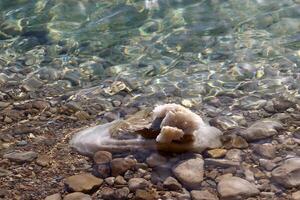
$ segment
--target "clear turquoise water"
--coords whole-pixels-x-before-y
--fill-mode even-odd
[[[58,85],[67,91],[74,86],[76,90],[95,86],[108,87],[103,83],[110,78],[126,80],[139,89],[136,93],[139,98],[154,96],[171,102],[169,98],[190,99],[194,101],[208,100],[212,97],[225,94],[239,98],[251,96],[250,102],[280,93],[289,98],[297,98],[299,89],[300,37],[300,4],[298,0],[166,0],[162,1],[126,0],[0,0],[0,57],[1,63],[0,70],[8,76],[13,76],[9,69],[13,64],[20,68],[28,65],[33,71],[16,80],[20,82],[32,75],[43,80],[49,87]]]

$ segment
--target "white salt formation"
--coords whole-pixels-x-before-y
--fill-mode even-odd
[[[143,148],[152,149],[156,149],[161,151],[178,152],[190,151],[199,153],[208,148],[216,148],[221,146],[220,137],[222,134],[220,130],[203,122],[202,118],[188,109],[180,105],[174,104],[164,104],[156,107],[153,111],[146,109],[137,113],[126,119],[113,121],[113,122],[89,128],[79,132],[71,140],[70,145],[82,154],[91,155],[100,150],[105,150],[113,152],[120,152],[126,150],[137,150]]]

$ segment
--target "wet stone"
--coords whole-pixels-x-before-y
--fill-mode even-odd
[[[283,128],[281,123],[278,122],[271,119],[267,119],[259,121],[256,122],[245,130],[243,131],[241,131],[241,136],[245,138],[248,141],[252,141],[256,140],[263,139],[270,137],[277,134],[278,133],[277,131]]]
[[[137,190],[135,194],[135,198],[133,199],[138,200],[151,200],[158,199],[158,197],[156,196],[158,196],[155,191],[139,190]]]
[[[227,150],[225,149],[211,149],[213,150],[208,150],[207,153],[209,157],[214,158],[221,158],[225,156],[227,152]]]
[[[123,188],[116,189],[114,192],[114,199],[118,200],[122,200],[127,199],[127,195],[128,196],[130,192],[128,188],[127,187],[123,187]]]
[[[136,160],[129,158],[116,158],[111,161],[111,165],[112,175],[115,176],[124,174],[127,170],[132,169],[136,164],[137,163]]]
[[[256,187],[256,186],[246,180],[243,179],[238,177],[224,177],[226,178],[222,178],[218,184],[217,189],[221,197],[225,199],[240,199],[248,197],[255,196],[259,194],[259,190]]]
[[[105,200],[114,200],[114,189],[107,187],[103,187],[103,189],[102,187],[100,191],[101,191],[100,195],[101,193],[101,198],[103,198]]]
[[[57,194],[50,195],[45,198],[45,200],[61,200],[62,199],[60,193],[55,193]]]
[[[264,143],[266,144],[258,144],[254,145],[254,152],[258,154],[263,157],[270,159],[272,159],[276,157],[276,150],[275,146],[269,143]]]
[[[109,165],[107,164],[100,164],[95,166],[96,170],[95,175],[101,178],[105,178],[109,177],[111,173],[111,169]]]
[[[213,194],[207,190],[192,190],[191,192],[191,196],[192,200],[217,200],[220,199],[216,196],[218,195]]]
[[[279,167],[275,168],[272,172],[272,176],[276,182],[282,185],[287,188],[289,188],[296,187],[300,185],[300,158],[296,157],[297,158],[291,158],[284,161]]]
[[[75,192],[70,194],[69,194],[64,197],[63,200],[92,200],[91,196],[80,192]]]
[[[245,139],[240,136],[234,135],[224,135],[222,138],[223,143],[225,148],[228,149],[234,148],[241,149],[247,148],[249,145]]]
[[[132,191],[136,191],[138,189],[144,189],[148,187],[149,186],[149,182],[146,180],[142,178],[133,178],[128,181],[129,190]]]
[[[68,188],[72,191],[79,192],[88,192],[94,189],[99,187],[102,184],[103,180],[96,177],[90,174],[85,173],[85,174],[76,175],[66,178],[65,183]]]
[[[39,88],[43,86],[44,82],[43,84],[43,81],[35,77],[31,77],[31,78],[24,80],[22,87],[22,89],[23,89],[28,92],[35,91]]]
[[[109,163],[112,159],[112,154],[110,152],[104,151],[99,151],[95,153],[93,157],[93,159],[96,165],[97,164],[105,164]]]
[[[48,155],[39,155],[37,159],[36,158],[36,163],[41,166],[45,167],[49,165],[50,163],[50,159]]]
[[[178,180],[185,186],[189,188],[195,189],[200,187],[203,180],[204,170],[204,161],[200,158],[196,158],[194,159],[190,159],[182,162],[177,165],[172,169],[173,173]]]
[[[216,117],[211,120],[210,119],[210,123],[211,125],[216,127],[222,130],[228,130],[236,128],[239,126],[237,122],[232,119],[228,118],[230,117],[221,116],[220,117]]]
[[[237,149],[231,149],[227,151],[225,158],[230,160],[239,162],[242,161],[243,157],[242,159],[243,152],[241,150]]]
[[[30,162],[37,158],[38,154],[36,152],[30,151],[26,151],[28,152],[14,152],[6,154],[4,154],[3,158],[5,158],[15,162],[20,163]]]
[[[175,178],[171,177],[167,177],[163,183],[163,186],[167,189],[173,191],[178,191],[182,190],[182,186],[181,185]]]

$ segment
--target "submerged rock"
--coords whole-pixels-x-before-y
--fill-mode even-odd
[[[242,199],[248,197],[254,196],[258,194],[259,194],[259,190],[251,183],[246,180],[243,179],[238,177],[225,177],[221,179],[218,185],[218,191],[222,199]]]
[[[300,185],[300,158],[291,158],[289,159],[284,161],[279,167],[275,168],[272,172],[272,176],[276,182],[277,182],[287,188],[296,187]]]
[[[86,129],[76,134],[70,142],[71,146],[82,154],[90,155],[100,150],[104,151],[119,152],[126,150],[138,150],[142,148],[151,149],[157,149],[161,151],[176,152],[192,151],[193,152],[201,152],[208,148],[217,148],[221,146],[220,136],[222,135],[221,130],[204,123],[201,117],[181,105],[173,104],[164,104],[166,105],[157,106],[151,113],[151,109],[147,109],[140,111],[124,120],[116,120],[110,123],[100,125]]]
[[[176,178],[184,185],[189,188],[196,189],[200,187],[203,180],[204,172],[204,161],[200,158],[194,158],[196,159],[191,159],[184,161],[173,168],[173,170],[172,170]]]
[[[251,141],[267,138],[274,135],[278,133],[278,130],[283,128],[282,124],[274,120],[270,119],[266,119],[261,121],[256,122],[245,130],[246,131],[242,131],[241,134],[246,140]]]

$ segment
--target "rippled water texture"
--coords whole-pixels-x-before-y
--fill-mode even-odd
[[[122,0],[0,0],[0,67],[2,79],[21,83],[26,90],[36,90],[31,85],[41,84],[45,88],[43,97],[54,95],[59,91],[79,91],[73,96],[73,100],[92,99],[98,96],[116,98],[120,92],[131,93],[125,103],[139,105],[162,101],[176,102],[185,99],[182,103],[190,107],[205,101],[213,101],[218,96],[222,104],[232,108],[237,106],[241,109],[259,109],[266,104],[266,99],[278,96],[298,102],[299,85],[300,31],[300,5],[298,0],[165,0]],[[23,72],[26,67],[30,73]]]

